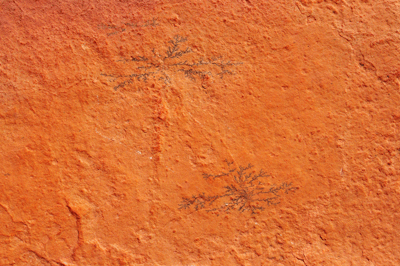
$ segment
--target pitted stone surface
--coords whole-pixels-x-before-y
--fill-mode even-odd
[[[1,265],[400,265],[400,181],[400,106],[400,4],[394,0],[373,1],[363,0],[293,0],[181,1],[176,0],[90,1],[16,1],[0,2],[0,258]]]

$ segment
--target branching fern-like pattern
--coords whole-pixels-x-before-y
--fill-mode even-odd
[[[179,205],[179,209],[188,209],[192,208],[196,211],[204,209],[208,212],[216,213],[217,215],[221,212],[228,212],[235,210],[242,212],[248,211],[254,214],[265,209],[265,206],[278,205],[282,194],[287,194],[295,192],[298,188],[293,186],[291,182],[290,183],[284,182],[278,186],[275,185],[267,187],[260,179],[270,176],[265,173],[263,169],[257,172],[253,171],[253,165],[250,164],[244,167],[234,168],[217,175],[213,175],[204,173],[202,178],[209,179],[213,179],[231,176],[231,183],[224,187],[225,191],[218,195],[207,195],[204,193],[190,197],[184,197]],[[226,161],[229,167],[234,163]]]
[[[151,27],[156,27],[160,25],[157,18],[153,18],[150,20],[148,20],[143,23],[125,23],[121,25],[106,24],[102,23],[98,25],[98,29],[106,30],[109,31],[106,36],[109,36],[119,34],[127,31],[127,29]]]
[[[187,38],[177,35],[170,40],[164,55],[160,54],[154,49],[151,51],[153,55],[149,57],[143,56],[132,56],[128,58],[122,58],[118,61],[120,62],[133,64],[132,73],[125,75],[107,74],[101,73],[102,76],[108,77],[110,82],[116,82],[117,84],[113,89],[123,88],[132,84],[135,80],[141,82],[146,82],[150,79],[160,80],[167,85],[171,83],[171,76],[178,73],[182,73],[187,78],[193,81],[199,79],[203,82],[206,78],[215,76],[215,75],[222,79],[227,75],[235,75],[231,68],[238,65],[243,64],[240,62],[223,61],[222,57],[213,57],[209,60],[203,59],[203,58],[190,61],[184,59],[185,56],[193,52],[190,47],[183,47],[184,43],[187,42]]]

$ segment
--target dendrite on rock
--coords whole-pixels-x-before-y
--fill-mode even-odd
[[[235,210],[242,212],[248,211],[254,214],[265,209],[265,206],[278,205],[283,194],[287,194],[295,192],[298,188],[293,186],[291,182],[290,183],[284,182],[278,186],[274,185],[270,186],[266,186],[261,180],[270,176],[262,169],[257,172],[253,170],[253,165],[249,164],[246,166],[240,166],[237,168],[232,168],[226,171],[216,175],[203,173],[203,179],[214,179],[228,176],[227,180],[230,184],[224,187],[224,193],[213,195],[207,195],[203,193],[189,197],[183,197],[178,209],[189,209],[193,208],[196,211],[203,209],[208,212],[212,212],[217,214],[221,212],[229,212]],[[232,163],[226,161],[229,167]]]
[[[135,80],[139,82],[146,82],[150,79],[159,80],[163,82],[167,85],[171,83],[172,77],[182,72],[185,77],[193,81],[200,79],[202,82],[209,77],[217,76],[222,79],[227,75],[234,75],[233,67],[242,64],[241,62],[224,61],[221,56],[208,59],[201,58],[199,59],[184,59],[186,55],[193,53],[192,48],[183,46],[187,42],[187,38],[176,34],[168,43],[168,47],[160,54],[154,49],[151,50],[151,56],[140,55],[138,56],[130,56],[126,58],[121,58],[118,62],[132,65],[131,73],[123,75],[119,74],[111,74],[101,73],[102,76],[108,77],[110,82],[116,82],[114,89],[123,88],[135,82]]]

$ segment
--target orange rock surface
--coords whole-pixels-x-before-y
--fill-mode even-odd
[[[292,0],[260,0],[210,1],[182,0],[59,1],[3,0],[0,6],[0,265],[348,265],[400,265],[400,168],[400,6],[398,0]]]

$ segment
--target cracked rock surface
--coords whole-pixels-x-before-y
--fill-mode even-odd
[[[396,0],[246,0],[224,1],[214,0],[38,1],[16,0],[0,2],[0,265],[290,265],[400,265],[400,106],[400,3]]]

